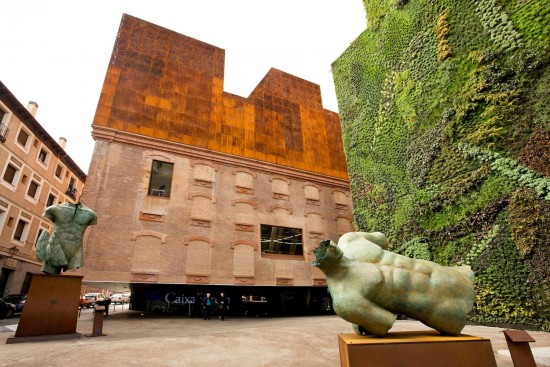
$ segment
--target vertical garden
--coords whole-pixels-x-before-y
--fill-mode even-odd
[[[550,0],[363,0],[367,16],[367,28],[332,65],[338,100],[345,150],[354,202],[357,230],[384,232],[390,240],[394,251],[411,257],[431,260],[443,265],[470,265],[475,273],[476,301],[470,320],[487,324],[520,323],[528,327],[549,330],[550,320]]]

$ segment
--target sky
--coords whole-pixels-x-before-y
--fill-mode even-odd
[[[60,136],[67,139],[66,151],[84,172],[88,171],[94,145],[91,126],[121,18],[125,13],[226,50],[224,90],[246,98],[271,67],[275,68],[320,85],[324,108],[338,112],[338,108],[330,66],[366,27],[366,17],[362,0],[168,0],[154,1],[132,0],[16,0],[3,5],[0,26],[0,79],[25,107],[31,100],[39,104],[36,119],[56,141]]]

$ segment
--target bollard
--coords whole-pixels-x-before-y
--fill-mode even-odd
[[[536,365],[532,352],[528,343],[536,341],[525,331],[521,330],[509,330],[511,329],[503,331],[511,356],[513,363],[515,367],[536,367]]]
[[[102,333],[103,323],[103,322],[105,307],[103,306],[96,306],[95,308],[92,334],[88,336],[105,336],[107,335]]]

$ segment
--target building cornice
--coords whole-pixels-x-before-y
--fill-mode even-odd
[[[65,151],[37,121],[31,113],[24,107],[4,84],[0,80],[0,99],[6,106],[27,128],[31,130],[34,135],[39,138],[42,143],[55,154],[57,158],[63,162],[81,182],[86,182],[86,175],[78,165],[69,157]]]
[[[245,168],[274,175],[280,175],[305,181],[311,181],[317,183],[349,190],[350,186],[347,180],[329,176],[323,175],[317,173],[274,164],[272,163],[210,150],[202,148],[141,135],[104,127],[93,125],[92,137],[96,140],[125,144],[172,153],[197,159],[202,159],[226,165],[235,166],[241,168]]]

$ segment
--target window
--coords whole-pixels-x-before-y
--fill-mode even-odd
[[[7,215],[7,213],[5,209],[0,207],[0,234],[1,234],[4,228],[4,222]]]
[[[261,224],[261,252],[264,253],[294,255],[303,255],[302,236],[302,229],[273,226]]]
[[[40,152],[38,156],[38,160],[45,164],[47,163],[48,154],[43,148],[39,150],[41,151]]]
[[[3,120],[6,114],[6,112],[2,109],[0,107],[0,140],[1,142],[5,142],[8,130],[7,124],[3,123]]]
[[[13,238],[18,241],[23,242],[25,241],[28,230],[28,224],[25,220],[19,219],[14,233],[14,237]]]
[[[18,170],[15,166],[10,163],[8,163],[2,179],[10,184],[15,186],[16,177],[17,177]]]
[[[40,237],[44,231],[46,231],[48,230],[44,228],[40,228],[38,231],[36,239],[34,243],[35,247],[37,243],[40,238]]]
[[[17,137],[17,141],[20,145],[26,149],[29,141],[29,134],[23,129],[21,129]]]
[[[58,164],[55,171],[55,176],[60,179],[61,179],[62,175],[63,167],[59,164]]]
[[[169,197],[170,195],[172,177],[174,164],[160,161],[153,160],[152,164],[150,180],[148,194],[154,196]]]
[[[32,180],[31,181],[27,191],[27,195],[32,198],[36,198],[38,190],[40,186],[36,181]]]
[[[57,197],[54,195],[50,193],[47,200],[46,207],[49,207],[55,204],[56,202]]]
[[[69,185],[65,193],[67,195],[73,199],[74,200],[76,200],[77,189],[75,186],[75,178],[73,177],[71,177],[69,183]]]

